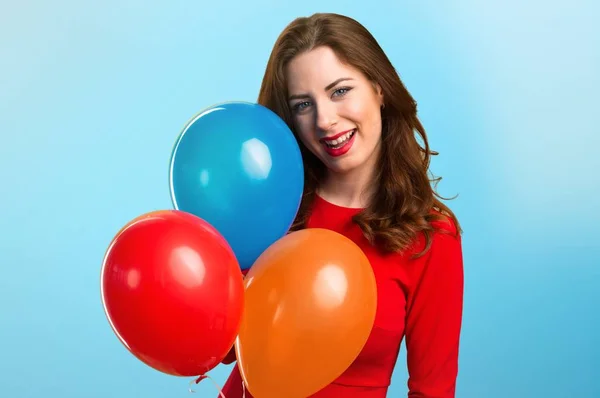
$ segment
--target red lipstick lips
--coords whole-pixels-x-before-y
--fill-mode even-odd
[[[332,157],[337,157],[343,155],[348,152],[351,148],[354,142],[355,138],[356,129],[353,129],[342,132],[330,137],[322,138],[320,141],[324,147],[325,151]]]

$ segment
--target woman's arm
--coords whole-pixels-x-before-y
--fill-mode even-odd
[[[417,260],[419,266],[415,268],[414,280],[407,302],[406,336],[407,360],[409,377],[408,384],[408,398],[454,398],[458,371],[458,360],[463,304],[463,288],[464,282],[462,249],[460,237],[435,232],[432,238],[432,243],[429,253],[425,254],[421,260]]]

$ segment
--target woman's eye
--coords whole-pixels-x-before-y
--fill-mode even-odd
[[[293,108],[296,111],[300,111],[304,109],[309,105],[309,102],[307,101],[303,101],[305,102],[301,102],[294,105]]]
[[[344,95],[352,89],[348,87],[343,87],[338,89],[334,92],[334,96],[340,96]]]

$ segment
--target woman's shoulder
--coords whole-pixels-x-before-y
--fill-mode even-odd
[[[456,237],[460,237],[460,228],[456,219],[448,213],[439,209],[435,208],[430,211],[430,215],[434,217],[430,222],[430,224],[434,230],[434,234],[448,234]]]
[[[453,251],[461,252],[461,229],[454,217],[447,213],[434,208],[429,214],[431,216],[428,222],[430,227],[419,232],[406,252],[412,259],[419,258],[424,261],[434,253]]]

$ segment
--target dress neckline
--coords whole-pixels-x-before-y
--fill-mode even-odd
[[[318,194],[315,194],[316,198],[316,200],[329,209],[334,211],[348,213],[356,213],[360,212],[364,210],[364,208],[356,207],[347,207],[335,204],[325,199]]]

